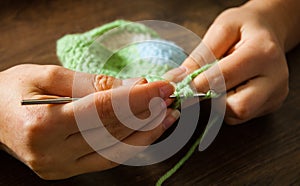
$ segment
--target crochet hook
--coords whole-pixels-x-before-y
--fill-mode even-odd
[[[80,98],[61,97],[63,98],[56,98],[40,99],[25,99],[21,101],[21,105],[30,105],[47,104],[62,104],[67,103],[78,100]]]
[[[21,105],[30,105],[47,104],[62,104],[67,103],[78,100],[80,98],[61,97],[63,98],[57,98],[39,99],[25,99],[21,101]],[[196,93],[192,96],[195,97],[206,98],[206,94],[204,93]],[[170,98],[176,98],[177,96],[173,94],[168,97]],[[179,96],[182,98],[185,96]]]

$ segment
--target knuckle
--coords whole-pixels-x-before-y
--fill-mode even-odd
[[[273,62],[277,62],[276,64],[279,65],[285,64],[287,62],[281,63],[277,63],[283,61],[285,61],[284,55],[284,51],[283,50],[278,43],[278,42],[270,32],[266,30],[262,30],[254,37],[258,37],[255,39],[262,41],[260,45],[258,45],[261,55],[259,55],[265,58],[264,62],[270,65],[272,64],[274,65],[275,63]],[[251,46],[256,49],[257,51],[257,46]]]
[[[23,162],[31,169],[40,177],[47,180],[59,178],[59,168],[56,157],[57,156],[49,154],[44,142],[45,134],[50,132],[51,133],[50,129],[46,124],[50,122],[48,113],[44,109],[40,109],[32,110],[28,109],[23,112],[24,113],[23,118],[25,118],[21,121],[22,133],[19,140],[22,140],[22,146],[17,153],[21,161]],[[34,115],[34,117],[30,116]]]
[[[231,35],[232,31],[232,27],[228,24],[224,24],[223,21],[219,21],[215,22],[212,26],[212,27],[216,33],[221,33],[227,35]]]
[[[243,105],[243,106],[241,105],[237,107],[235,111],[236,117],[239,121],[240,120],[244,121],[250,119],[250,112],[248,108],[246,107],[248,106]]]
[[[57,83],[56,81],[64,78],[62,73],[61,72],[61,67],[54,65],[43,65],[45,66],[40,66],[37,68],[41,68],[38,73],[39,81],[37,83],[38,89],[39,87],[43,87],[46,86],[39,83],[43,82],[47,82],[48,84]]]
[[[220,15],[222,17],[230,16],[231,18],[232,15],[236,16],[236,13],[239,13],[239,8],[235,7],[231,7],[233,8],[229,8],[222,12]]]
[[[33,171],[41,178],[45,180],[53,180],[62,179],[70,177],[74,174],[71,169],[70,170],[68,166],[62,166],[63,164],[59,161],[53,157],[48,155],[35,154],[30,156],[27,159],[25,163]]]
[[[40,108],[31,109],[29,108],[24,111],[23,126],[24,127],[23,129],[24,131],[29,133],[30,134],[37,134],[48,130],[50,126],[53,127],[57,125],[48,125],[51,123],[55,122],[55,117],[53,117],[53,111],[52,113],[50,109],[52,109],[50,105],[47,106],[36,106]]]
[[[110,118],[114,117],[112,105],[111,96],[109,92],[104,92],[106,93],[95,94],[96,98],[96,105],[99,117],[102,118]]]
[[[53,80],[53,77],[58,77],[56,76],[60,75],[60,71],[61,67],[54,65],[45,65],[47,66],[43,67],[43,71],[44,77],[42,77],[48,80]]]
[[[247,103],[247,101],[240,99],[236,98],[233,100],[231,100],[230,107],[234,115],[234,117],[237,121],[232,122],[235,123],[238,121],[246,121],[250,119],[251,117],[251,111]]]
[[[42,171],[48,167],[51,162],[47,160],[47,158],[46,157],[36,153],[34,154],[32,154],[25,157],[25,163],[35,172],[44,172]]]
[[[51,157],[47,155],[45,155],[38,153],[31,153],[31,154],[26,156],[24,160],[24,163],[38,175],[44,179],[56,179],[52,176],[53,177],[49,177],[49,174],[53,168],[54,167],[52,167],[55,163]]]
[[[28,113],[27,116],[31,116],[34,115],[34,117],[26,117],[23,121],[23,126],[22,124],[23,132],[23,133],[27,139],[31,141],[35,141],[38,136],[43,133],[46,128],[44,123],[48,121],[48,120],[49,119],[48,112],[46,112],[42,109],[38,110],[35,110],[34,114],[31,112]]]
[[[120,83],[117,79],[111,76],[104,75],[100,74],[95,77],[95,81],[94,86],[97,91],[101,91],[106,90],[113,88],[113,86],[118,86]]]
[[[272,40],[268,40],[270,41],[264,42],[264,43],[262,47],[263,47],[262,49],[262,53],[270,59],[266,61],[272,62],[277,61],[281,58],[282,52],[278,45],[274,42]],[[265,35],[267,34],[262,34],[266,36],[264,37],[269,37]]]
[[[237,17],[236,16],[238,9],[236,8],[229,8],[222,12],[216,19],[213,25],[211,25],[215,27],[215,29],[216,29],[222,33],[223,31],[226,34],[231,33],[232,29],[232,28],[228,22],[228,21],[232,20],[233,17]]]

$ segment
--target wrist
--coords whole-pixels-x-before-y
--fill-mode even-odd
[[[282,50],[286,52],[298,44],[300,40],[300,36],[298,32],[300,28],[299,23],[300,13],[298,9],[300,8],[300,1],[296,0],[273,0],[267,1],[255,0],[251,0],[243,6],[254,9],[266,22],[273,32],[278,40],[278,41],[281,46]]]

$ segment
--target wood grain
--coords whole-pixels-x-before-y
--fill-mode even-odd
[[[202,37],[209,26],[220,12],[227,8],[244,4],[243,0],[220,1],[222,0],[162,1],[157,0],[149,1],[144,0],[136,1],[108,0],[98,1],[94,0],[64,1],[55,1],[38,0],[34,1],[0,1],[0,71],[20,63],[59,64],[55,51],[56,41],[65,34],[83,32],[108,22],[118,19],[124,19],[134,21],[154,19],[173,22],[186,27]],[[166,185],[300,185],[300,94],[300,47],[297,47],[287,55],[290,69],[290,94],[281,109],[272,114],[253,120],[242,125],[232,127],[224,125],[213,144],[205,152],[196,152],[172,179],[167,180]],[[0,185],[152,185],[183,156],[197,135],[195,135],[189,143],[179,152],[168,160],[154,165],[140,167],[120,166],[110,170],[77,176],[69,179],[57,181],[45,181],[40,179],[27,167],[4,152],[0,152]]]

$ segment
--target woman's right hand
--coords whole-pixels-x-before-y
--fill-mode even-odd
[[[137,153],[133,150],[123,148],[120,144],[109,140],[106,130],[120,141],[135,146],[148,146],[162,135],[164,131],[176,121],[180,114],[178,110],[166,109],[171,102],[168,97],[173,93],[174,89],[172,85],[164,81],[148,83],[142,78],[138,81],[129,79],[124,81],[107,76],[82,73],[72,71],[59,66],[47,65],[31,65],[27,64],[13,67],[0,73],[0,140],[2,148],[25,164],[41,177],[45,179],[61,179],[88,172],[104,170],[114,167],[118,164],[105,158],[98,153],[102,151],[120,158],[120,161],[125,161]],[[75,75],[80,81],[80,87],[76,93],[77,97],[83,97],[75,102],[55,105],[37,105],[21,106],[20,101],[23,99],[61,97],[73,97],[74,91],[73,82]],[[137,128],[147,127],[155,125],[156,127],[151,130],[143,131],[131,129],[123,125],[125,120],[127,124],[135,117],[142,119],[149,119]],[[129,103],[131,112],[120,107],[123,103],[129,90]],[[91,139],[97,149],[92,148],[84,138]],[[156,97],[162,98],[157,102],[149,105],[150,101]],[[96,112],[92,109],[96,107]]]

